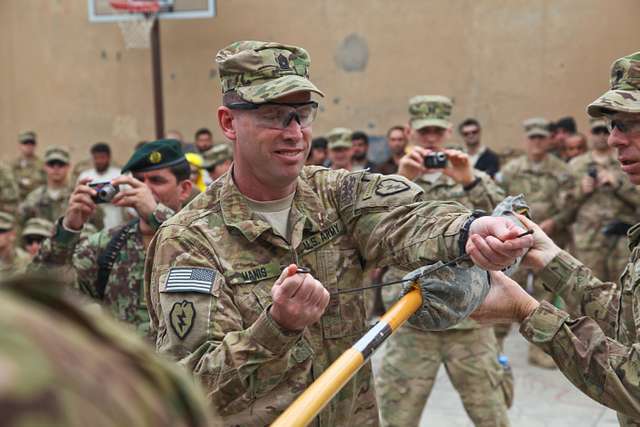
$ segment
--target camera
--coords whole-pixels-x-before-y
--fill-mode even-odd
[[[589,164],[587,169],[587,173],[591,178],[596,179],[598,174],[597,168],[595,164]]]
[[[441,169],[446,167],[447,163],[447,157],[446,153],[442,152],[437,152],[431,153],[424,157],[424,164],[425,168],[432,169]]]
[[[89,187],[93,188],[97,193],[95,197],[91,197],[95,204],[110,203],[119,190],[118,186],[111,185],[111,182],[100,182],[96,183],[90,183]]]

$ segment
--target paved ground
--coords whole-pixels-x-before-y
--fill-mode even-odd
[[[515,395],[514,404],[509,413],[512,427],[611,427],[619,425],[614,411],[605,408],[584,395],[575,388],[556,370],[546,370],[530,366],[527,362],[527,343],[513,328],[505,344],[506,352],[514,371],[515,379]],[[436,383],[422,417],[420,427],[474,427],[465,411],[443,368],[441,368]],[[374,356],[374,369],[383,356],[384,348]]]

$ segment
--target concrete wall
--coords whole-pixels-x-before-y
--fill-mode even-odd
[[[520,122],[527,117],[574,115],[584,129],[587,123],[584,107],[607,87],[609,65],[616,58],[639,49],[638,24],[640,2],[634,0],[448,0],[218,0],[216,17],[210,20],[162,21],[161,28],[166,117],[167,128],[178,128],[190,138],[197,127],[208,126],[216,131],[215,109],[221,99],[214,58],[218,49],[237,39],[275,40],[303,46],[312,54],[312,80],[328,94],[314,129],[317,135],[335,126],[346,126],[380,135],[392,124],[407,122],[407,98],[417,94],[444,94],[455,98],[454,121],[475,115],[485,127],[485,142],[499,149],[520,145]],[[117,24],[89,24],[86,0],[0,0],[0,159],[14,157],[17,132],[29,128],[38,131],[43,146],[53,142],[73,146],[75,159],[83,158],[90,144],[103,139],[119,147],[115,156],[122,161],[128,157],[130,148],[139,140],[154,137],[149,51],[125,49]]]

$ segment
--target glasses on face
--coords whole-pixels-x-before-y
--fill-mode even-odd
[[[56,160],[47,162],[46,161],[46,165],[53,168],[60,168],[66,166],[67,164],[61,161]]]
[[[44,240],[44,237],[40,236],[25,236],[24,239],[25,244],[28,246],[29,246],[35,243],[41,244]]]
[[[462,135],[466,137],[467,136],[477,135],[479,131],[476,129],[477,130],[465,131],[467,132],[463,131],[462,134]]]
[[[616,129],[622,133],[627,134],[640,132],[640,120],[636,119],[627,119],[627,120],[616,118],[607,118],[607,128],[609,132],[613,132],[614,129]]]
[[[316,117],[318,107],[318,103],[314,101],[302,103],[284,103],[270,102],[262,104],[244,103],[233,103],[226,106],[233,110],[238,110],[253,111],[259,127],[278,129],[284,129],[288,127],[291,121],[295,119],[300,126],[304,128],[310,126]]]
[[[607,135],[610,133],[608,128],[606,127],[599,127],[592,129],[592,134],[597,135]]]

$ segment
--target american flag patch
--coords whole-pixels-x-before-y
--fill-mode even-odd
[[[210,293],[216,273],[215,270],[206,268],[186,267],[176,267],[170,269],[169,275],[168,275],[164,292],[185,292]]]

